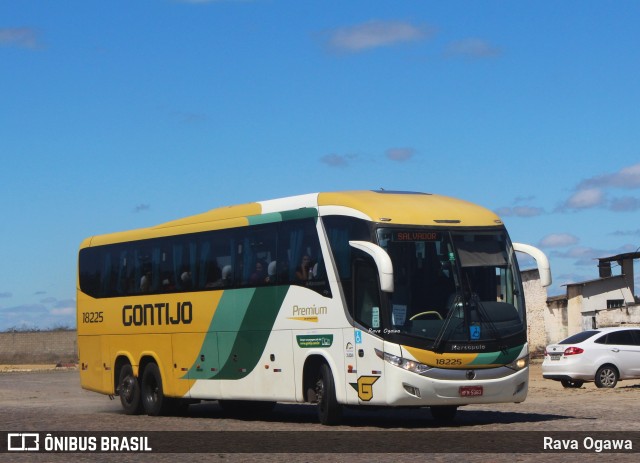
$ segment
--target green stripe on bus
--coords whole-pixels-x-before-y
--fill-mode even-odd
[[[318,211],[314,208],[302,208],[296,210],[268,213],[252,216],[248,216],[247,219],[250,225],[255,225],[300,219],[311,218],[318,218]]]
[[[281,213],[283,221],[300,219],[309,218],[318,218],[318,210],[314,208],[303,208],[289,211],[285,211]]]
[[[517,359],[518,355],[522,352],[523,345],[504,350],[506,351],[487,353],[480,353],[469,365],[505,365],[510,363]]]
[[[213,318],[201,350],[186,376],[190,379],[241,379],[253,371],[264,351],[276,318],[289,287],[285,286],[270,286],[266,287],[225,291]],[[215,358],[214,362],[208,364],[208,368],[203,368],[200,356],[205,354],[205,358]],[[211,365],[215,365],[215,371],[211,371]]]
[[[259,215],[246,217],[249,221],[249,225],[255,225],[264,224],[282,221],[282,217],[280,212],[275,212],[271,213],[267,213]]]

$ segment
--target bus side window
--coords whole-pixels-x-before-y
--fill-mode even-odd
[[[357,258],[354,260],[353,296],[354,294],[353,313],[353,318],[358,322],[368,328],[376,329],[380,328],[380,296],[377,269],[374,262],[368,257]]]
[[[327,297],[331,297],[331,292],[328,283],[324,261],[316,227],[315,219],[302,219],[283,223],[278,241],[278,272],[280,284],[291,284],[305,287]]]

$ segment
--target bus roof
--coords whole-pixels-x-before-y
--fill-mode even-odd
[[[449,197],[426,193],[412,192],[362,190],[338,192],[315,193],[217,208],[209,211],[146,228],[97,236],[84,241],[81,247],[170,235],[176,233],[184,233],[244,226],[260,223],[278,221],[287,218],[300,216],[337,214],[358,217],[372,221],[393,224],[465,227],[474,226],[498,226],[503,224],[496,214],[485,208],[469,202]]]

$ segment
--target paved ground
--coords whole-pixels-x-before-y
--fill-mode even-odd
[[[329,430],[317,423],[315,407],[303,405],[280,405],[267,417],[243,417],[223,412],[215,402],[192,406],[187,417],[163,417],[129,416],[123,414],[118,399],[111,401],[106,396],[81,390],[77,370],[66,369],[26,371],[26,366],[9,371],[0,367],[0,415],[3,421],[0,429],[7,432],[46,431],[275,431],[306,432],[305,438]],[[638,412],[640,401],[640,381],[621,381],[614,390],[597,389],[592,383],[575,390],[563,389],[559,383],[541,379],[540,364],[533,364],[529,396],[524,403],[461,407],[454,425],[442,426],[431,420],[426,410],[391,410],[377,411],[347,410],[343,426],[330,428],[330,432],[351,431],[366,431],[386,433],[397,432],[436,431],[433,437],[444,436],[444,432],[487,431],[580,431],[588,433],[603,431],[640,431]],[[429,456],[429,461],[586,461],[605,458],[609,461],[634,461],[638,455],[620,454],[546,454],[455,454],[434,454]],[[175,461],[177,456],[172,454],[136,455],[90,455],[72,454],[60,455],[44,454],[34,455],[0,454],[0,461],[116,461]],[[345,461],[354,462],[371,461],[424,461],[424,455],[408,454],[368,454],[364,455],[310,454],[272,454],[260,455],[260,461]],[[184,457],[191,461],[253,461],[257,455],[241,454],[191,454]],[[518,441],[513,443],[514,453],[518,452]],[[481,436],[496,437],[491,432]]]

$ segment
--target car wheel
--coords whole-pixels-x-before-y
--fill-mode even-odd
[[[617,383],[619,376],[617,369],[611,365],[604,365],[599,368],[596,373],[595,378],[595,383],[598,388],[614,388]]]
[[[560,381],[562,382],[561,383],[564,388],[580,388],[584,383],[585,382],[581,380],[564,379]]]

